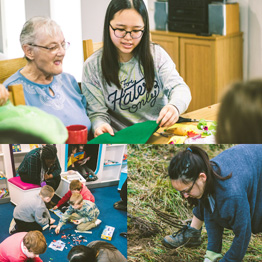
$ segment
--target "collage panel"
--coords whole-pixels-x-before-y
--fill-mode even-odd
[[[0,144],[0,151],[0,261],[52,261],[76,261],[127,261],[127,144],[100,144],[96,145],[76,144]]]
[[[132,262],[141,261],[177,261],[181,262],[202,261],[261,261],[262,235],[261,223],[262,219],[262,168],[261,164],[262,150],[262,145],[209,144],[211,145],[128,145],[128,261]]]

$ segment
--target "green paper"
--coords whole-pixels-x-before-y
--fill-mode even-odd
[[[46,143],[62,144],[67,140],[68,134],[67,130],[61,120],[56,117],[45,112],[35,107],[21,105],[17,106],[13,106],[9,100],[4,106],[0,106],[0,143],[23,143],[24,141],[29,139],[30,143],[34,143],[34,139],[38,139]],[[23,137],[20,142],[19,134]],[[30,140],[30,135],[31,136],[35,137]]]
[[[159,127],[156,121],[145,121],[147,122],[138,123],[126,128],[116,132],[114,136],[112,136],[108,133],[105,133],[95,138],[88,142],[88,144],[145,144],[151,136],[158,128]]]

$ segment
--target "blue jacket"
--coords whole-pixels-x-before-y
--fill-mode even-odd
[[[221,252],[222,242],[222,237],[224,228],[232,229],[235,235],[234,239],[230,248],[220,262],[242,261],[247,249],[250,239],[252,233],[262,232],[262,145],[239,145],[224,151],[212,160],[221,170],[222,177],[232,173],[232,177],[224,181],[216,179],[215,184],[215,193],[212,195],[215,201],[215,208],[212,214],[208,204],[204,204],[204,200],[200,200],[200,205],[195,208],[193,213],[201,219],[197,214],[199,210],[203,207],[203,214],[208,236],[208,245],[207,249],[219,253]]]

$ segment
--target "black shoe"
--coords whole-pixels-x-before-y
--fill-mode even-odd
[[[121,200],[115,203],[113,204],[115,205],[113,205],[115,209],[125,211],[127,211],[127,207],[126,203],[123,203],[125,202]]]
[[[196,247],[200,245],[201,243],[201,228],[200,230],[190,227],[190,225],[186,225],[188,226],[184,226],[183,228],[176,232],[171,235],[165,237],[162,241],[163,244],[167,247],[172,248],[176,248],[180,246],[184,245],[187,247]]]
[[[9,234],[11,235],[16,233],[17,231],[16,227],[16,223],[14,219],[15,218],[13,218],[10,224],[9,230]]]

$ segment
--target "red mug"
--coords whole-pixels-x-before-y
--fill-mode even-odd
[[[66,127],[68,131],[68,138],[66,142],[68,144],[85,144],[87,143],[88,131],[87,127],[83,125],[71,125]]]

